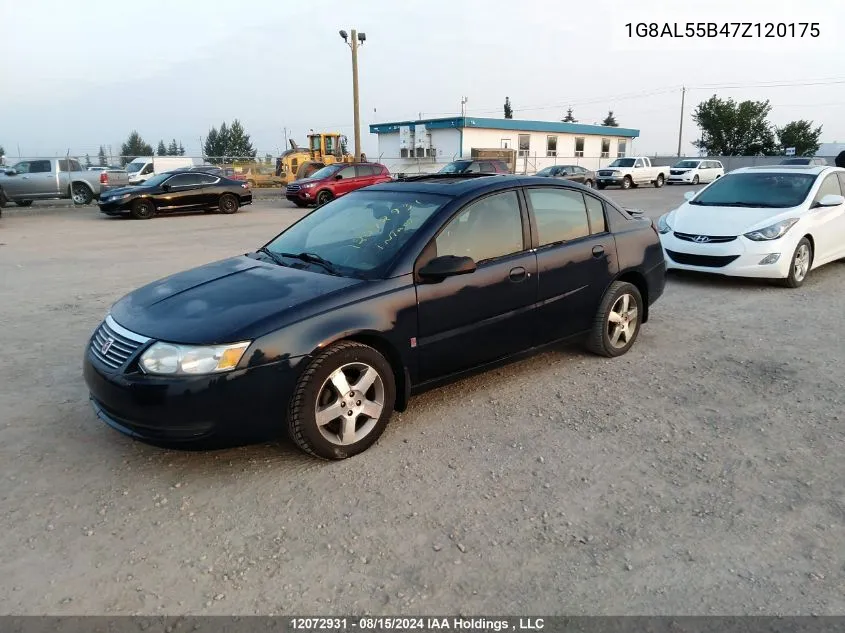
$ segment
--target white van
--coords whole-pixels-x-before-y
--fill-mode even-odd
[[[696,185],[700,183],[709,183],[724,175],[724,169],[721,161],[698,159],[684,159],[671,167],[667,181],[668,184],[691,184]]]
[[[138,157],[126,165],[126,170],[129,174],[129,185],[135,185],[141,184],[154,175],[181,168],[194,166],[195,162],[194,158],[178,156],[158,156],[154,157]]]

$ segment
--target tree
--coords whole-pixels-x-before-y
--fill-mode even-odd
[[[209,131],[206,137],[203,148],[203,152],[206,158],[213,163],[219,162],[217,160],[220,151],[219,142],[219,134],[216,128],[212,127]]]
[[[103,146],[100,146],[98,153],[98,165],[105,168],[108,164],[105,150]]]
[[[178,154],[178,147],[176,142],[174,138],[170,143],[167,148],[167,155],[172,156],[177,156]]]
[[[86,169],[92,166],[92,163],[89,155],[86,152],[84,161],[84,165]]]
[[[513,119],[513,112],[509,97],[506,97],[504,104],[504,119]]]
[[[776,132],[779,148],[782,153],[787,148],[795,148],[795,154],[798,156],[813,156],[818,151],[820,144],[819,140],[822,132],[822,126],[813,129],[813,122],[805,120],[796,120],[788,123],[781,128],[776,128]]]
[[[605,118],[602,123],[603,126],[612,127],[618,127],[618,124],[614,116],[614,113],[611,109],[608,114]]]
[[[121,145],[121,161],[123,166],[140,156],[153,156],[153,148],[143,140],[137,131],[133,130],[126,141]]]
[[[564,122],[575,123],[579,122],[574,118],[573,114],[573,110],[572,108],[568,108],[565,117],[561,120]]]
[[[185,150],[181,142],[180,142],[178,146],[178,150],[177,151],[179,156],[184,156],[185,154]]]
[[[0,147],[0,156],[5,156],[5,150],[1,144]]]
[[[708,155],[741,156],[775,155],[776,151],[775,137],[771,126],[767,119],[771,108],[769,101],[754,101],[748,100],[738,103],[731,99],[723,100],[714,95],[709,99],[699,104],[693,113],[692,118],[701,130],[701,138],[692,144],[705,151]]]
[[[257,153],[251,144],[249,135],[245,131],[238,119],[235,119],[228,130],[227,155],[236,158],[244,159],[245,158],[254,159]]]
[[[157,148],[156,154],[159,156],[163,156],[168,155],[167,149],[163,141],[164,140],[160,140],[158,145]]]

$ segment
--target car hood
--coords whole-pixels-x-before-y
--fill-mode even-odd
[[[109,189],[104,192],[103,197],[109,197],[118,196],[130,193],[150,193],[154,192],[154,187],[128,186],[125,187],[113,188]]]
[[[679,232],[700,235],[710,235],[731,236],[740,235],[754,229],[767,226],[787,217],[794,217],[796,209],[701,206],[685,203],[670,214],[667,220],[672,229]]]
[[[363,283],[359,279],[339,277],[264,262],[245,256],[239,256],[178,273],[140,288],[122,298],[112,307],[111,315],[123,327],[153,339],[190,344],[226,343],[256,338],[296,318],[295,312],[305,304],[347,287]]]

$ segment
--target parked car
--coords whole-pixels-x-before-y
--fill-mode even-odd
[[[658,188],[664,185],[669,169],[665,166],[653,166],[649,158],[643,156],[639,157],[624,157],[615,159],[608,167],[597,170],[597,185],[600,190],[608,186],[620,186],[623,190],[645,184],[652,184]]]
[[[483,159],[471,160],[463,159],[450,162],[441,169],[438,173],[449,174],[478,173],[490,173],[509,174],[510,170],[507,164],[503,160]]]
[[[361,188],[391,180],[390,172],[384,165],[376,163],[336,163],[324,167],[311,174],[308,178],[300,179],[286,186],[285,193],[287,199],[300,207],[305,207],[311,204],[322,205],[334,199]]]
[[[712,182],[724,175],[724,168],[721,161],[697,159],[685,159],[677,163],[670,168],[668,177],[665,181],[669,184],[690,184],[695,185]]]
[[[129,174],[129,184],[134,185],[141,184],[156,175],[171,171],[178,168],[187,167],[193,167],[195,163],[193,158],[181,156],[149,156],[136,158],[126,164],[126,169]]]
[[[168,172],[154,176],[141,185],[128,187],[110,191],[103,195],[99,202],[99,208],[105,215],[116,215],[127,214],[136,219],[149,219],[162,211],[180,211],[217,209],[222,213],[229,214],[237,212],[240,207],[252,203],[252,193],[247,183],[229,179],[210,173],[190,171],[192,172]]]
[[[802,285],[809,271],[845,256],[845,169],[816,166],[766,166],[736,169],[697,193],[687,192],[685,204],[658,219],[658,228],[669,268],[714,273],[731,276],[777,279],[784,286],[795,287]]]
[[[84,169],[77,159],[72,158],[56,159],[45,159],[24,160],[4,169],[0,174],[0,208],[10,200],[20,206],[30,206],[34,200],[71,198],[75,204],[88,205],[106,188],[120,184],[125,185],[128,178],[125,172],[104,172],[100,173]],[[104,182],[101,178],[108,173]]]
[[[540,170],[535,175],[539,177],[560,178],[580,183],[592,188],[596,180],[595,173],[580,166],[574,165],[555,165]]]
[[[610,200],[574,182],[530,177],[435,174],[374,185],[338,198],[314,210],[254,252],[211,263],[144,286],[118,301],[87,343],[83,371],[95,411],[108,425],[137,438],[162,441],[194,440],[232,431],[285,429],[302,451],[327,459],[342,459],[361,452],[377,441],[394,410],[404,411],[412,394],[562,340],[584,338],[590,351],[613,358],[628,352],[665,286],[665,261],[652,220],[626,212]]]
[[[828,165],[827,160],[821,157],[793,157],[784,159],[779,163],[782,165],[809,165],[826,166]]]

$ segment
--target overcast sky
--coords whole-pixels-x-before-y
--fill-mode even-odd
[[[133,128],[155,147],[159,139],[180,139],[189,154],[199,155],[200,141],[210,127],[239,117],[260,153],[278,153],[284,144],[284,130],[302,144],[309,129],[341,131],[352,139],[351,54],[338,35],[338,29],[365,31],[368,40],[359,53],[363,150],[374,157],[377,137],[368,133],[369,123],[456,114],[465,95],[469,115],[502,117],[502,102],[509,95],[517,119],[561,120],[570,104],[580,123],[600,122],[611,108],[620,125],[641,130],[634,149],[643,153],[674,153],[677,147],[681,84],[688,86],[682,151],[692,154],[697,131],[690,117],[695,105],[714,93],[737,99],[770,99],[774,124],[804,117],[824,126],[822,142],[845,141],[845,58],[834,46],[845,34],[845,1],[815,0],[811,3],[747,0],[692,2],[645,0],[579,2],[496,0],[311,1],[257,0],[239,3],[210,0],[145,0],[139,4],[100,0],[32,0],[27,3],[0,1],[3,36],[0,46],[0,142],[8,156],[70,153],[95,155],[100,144],[118,147]],[[628,39],[625,23],[638,21],[819,22],[820,37],[797,39]],[[762,83],[815,83],[819,85],[760,87]],[[740,87],[732,89],[705,87],[727,84]]]

